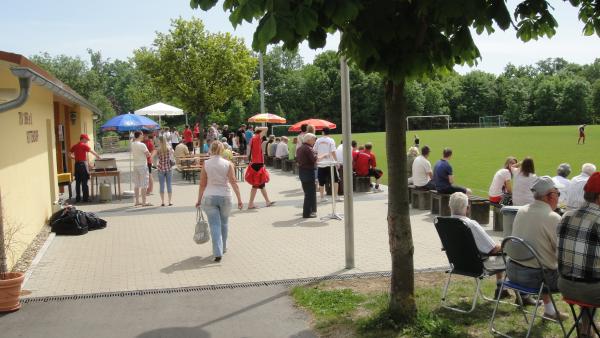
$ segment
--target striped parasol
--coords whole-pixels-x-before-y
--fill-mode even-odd
[[[276,115],[274,114],[266,113],[264,114],[259,114],[255,115],[248,119],[248,122],[257,123],[267,123],[282,124],[286,123],[286,119],[282,117]]]

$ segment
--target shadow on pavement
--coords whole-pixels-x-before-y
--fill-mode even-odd
[[[329,224],[325,222],[315,221],[309,221],[301,217],[299,217],[294,219],[283,221],[278,221],[271,223],[275,227],[294,227],[298,226],[305,227],[320,227],[329,225]]]
[[[206,257],[194,256],[196,257],[191,257],[179,262],[174,263],[160,270],[163,273],[170,274],[177,271],[181,271],[192,270],[202,268],[208,266],[206,265],[214,264],[213,260],[211,256]],[[217,265],[209,266],[210,267],[214,267]]]

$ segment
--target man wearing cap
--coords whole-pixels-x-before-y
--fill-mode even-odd
[[[507,265],[507,275],[510,280],[525,287],[538,289],[542,282],[552,291],[558,291],[557,281],[558,283],[557,241],[556,230],[561,217],[553,211],[557,208],[560,193],[556,184],[550,176],[543,176],[536,179],[531,189],[534,195],[534,202],[523,206],[517,213],[513,225],[512,236],[519,237],[529,244],[537,253],[546,274],[542,280],[538,265],[535,259],[520,261],[511,259]],[[558,312],[553,306],[548,295],[543,293],[544,310],[544,317],[564,320],[568,318],[567,314]]]
[[[80,142],[72,146],[70,150],[70,157],[75,159],[75,168],[76,190],[76,202],[82,201],[81,191],[83,191],[83,202],[89,202],[89,191],[88,182],[90,175],[89,176],[87,152],[89,152],[99,159],[101,157],[86,144],[89,142],[89,136],[86,134],[80,134]]]
[[[586,303],[596,305],[600,305],[600,172],[594,172],[589,178],[583,189],[586,203],[581,207],[575,210],[567,211],[558,225],[558,271],[560,275],[558,285],[561,292],[567,298]],[[590,326],[590,321],[584,315],[581,328],[587,333]]]

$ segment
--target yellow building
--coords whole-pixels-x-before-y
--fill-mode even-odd
[[[69,148],[78,142],[80,133],[87,133],[90,137],[90,148],[94,146],[94,120],[101,112],[73,90],[21,55],[0,51],[0,192],[5,223],[5,233],[16,231],[15,244],[8,253],[9,270],[39,232],[53,212],[53,204],[57,201],[59,192],[57,173],[73,172],[73,163],[69,155]]]

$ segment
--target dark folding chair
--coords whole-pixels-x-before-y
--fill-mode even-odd
[[[551,301],[555,309],[557,309],[556,304],[552,296],[552,292],[547,286],[545,278],[545,270],[535,249],[522,239],[514,236],[507,236],[502,242],[502,246],[503,258],[506,264],[507,257],[516,261],[528,261],[533,259],[536,263],[536,267],[539,271],[542,282],[539,288],[531,288],[525,287],[507,279],[506,273],[501,286],[500,292],[505,289],[511,289],[515,290],[518,298],[518,307],[521,311],[525,320],[529,325],[527,333],[525,337],[529,337],[535,320],[540,303],[536,301],[535,309],[531,312],[526,311],[523,305],[520,295],[525,294],[530,296],[535,295],[538,300],[542,298],[542,293],[548,292]],[[496,302],[490,323],[490,330],[494,333],[504,337],[511,338],[508,334],[498,331],[494,326],[494,322],[498,307],[499,299]],[[560,317],[558,320],[542,317],[544,319],[554,322],[559,322],[564,336],[566,336],[566,332]],[[531,313],[531,320],[526,316]]]
[[[448,279],[445,285],[441,301],[442,307],[455,311],[463,313],[470,313],[475,309],[479,295],[486,301],[494,301],[494,299],[486,297],[481,290],[481,281],[485,278],[505,270],[504,264],[496,266],[491,266],[485,263],[489,256],[479,252],[472,233],[469,227],[460,218],[439,216],[435,218],[434,223],[450,265],[450,269],[446,271],[448,274]],[[453,273],[474,278],[476,282],[476,287],[471,308],[467,310],[449,306],[447,304],[447,295]]]

